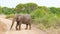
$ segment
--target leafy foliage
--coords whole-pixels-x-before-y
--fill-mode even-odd
[[[16,7],[16,11],[19,12],[24,12],[29,14],[29,13],[38,8],[37,4],[33,3],[28,3],[26,4],[18,4]]]

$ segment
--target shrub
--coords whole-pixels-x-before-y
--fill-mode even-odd
[[[11,15],[7,15],[6,18],[12,18],[14,14],[9,14]]]
[[[38,9],[34,11],[30,14],[33,20],[33,23],[39,25],[40,26],[40,24],[44,25],[45,28],[50,28],[51,27],[56,28],[56,26],[60,21],[58,21],[59,19],[56,14],[50,13],[48,10],[47,14],[45,10],[44,12],[42,8],[41,10],[39,9]],[[41,27],[39,27],[39,28],[40,28]]]

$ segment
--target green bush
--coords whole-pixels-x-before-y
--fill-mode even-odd
[[[7,15],[6,18],[11,18],[15,15],[13,14],[9,14],[11,15]]]
[[[44,25],[45,28],[50,28],[51,27],[56,28],[56,26],[60,21],[58,21],[59,19],[56,14],[50,13],[48,10],[47,14],[45,10],[44,12],[44,9],[40,9],[42,10],[38,9],[34,11],[30,14],[33,20],[33,23],[39,25],[40,26],[40,24]],[[41,27],[39,27],[39,28],[40,28]]]

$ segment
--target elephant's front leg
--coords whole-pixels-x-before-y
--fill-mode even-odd
[[[19,22],[19,30],[21,30],[21,22]]]
[[[26,29],[25,27],[26,31],[28,28],[28,24],[26,24]]]
[[[18,25],[17,23],[16,26],[16,30],[18,30],[18,27],[17,29]]]
[[[19,24],[18,20],[17,22],[16,26],[16,30],[18,30],[18,28],[17,28]]]

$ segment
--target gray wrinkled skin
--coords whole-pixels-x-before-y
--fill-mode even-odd
[[[31,29],[31,18],[29,14],[16,14],[13,19],[12,24],[10,29],[11,29],[15,21],[17,22],[16,27],[16,30],[18,30],[22,29],[21,28],[21,24],[26,24],[26,29],[28,29],[28,25],[29,25],[29,29]],[[18,25],[19,27],[19,29],[17,27]]]

